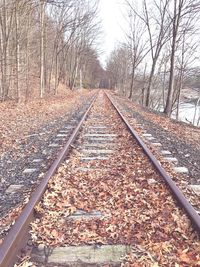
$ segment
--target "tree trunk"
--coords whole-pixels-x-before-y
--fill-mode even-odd
[[[20,51],[18,50],[20,50],[19,45],[19,36],[18,32],[19,28],[18,30],[19,23],[18,12],[18,7],[16,2],[15,7],[15,67],[16,71],[15,78],[16,96],[17,101],[20,102],[20,97],[21,99],[19,89],[19,73],[20,69],[19,62],[19,55]]]
[[[57,55],[57,49],[58,51],[57,47],[57,43],[58,42],[54,41],[54,46],[51,60],[51,64],[49,74],[49,79],[48,84],[49,82],[48,86],[49,90],[48,88],[49,92],[51,92],[51,81],[53,69],[54,67],[55,55]]]
[[[183,40],[182,48],[181,63],[180,78],[180,85],[178,89],[178,93],[177,106],[177,111],[176,118],[178,121],[179,117],[179,113],[180,103],[180,99],[181,91],[183,87],[184,73],[184,61],[185,45],[185,33],[184,31]]]
[[[2,87],[3,97],[3,101],[7,99],[8,95],[7,75],[7,17],[6,6],[6,2],[7,1],[3,0],[2,15],[2,26],[1,24],[2,30]]]
[[[145,87],[146,73],[147,64],[146,62],[144,70],[143,77],[144,84],[142,88],[142,106],[144,106],[145,94]]]
[[[167,96],[166,105],[164,111],[165,114],[167,114],[167,116],[170,116],[172,111],[173,101],[174,83],[174,77],[175,59],[176,46],[178,30],[180,17],[181,11],[181,4],[179,7],[179,12],[177,15],[177,0],[174,0],[174,10],[173,27],[172,44],[170,62],[170,72],[169,83],[169,87]]]
[[[30,15],[28,14],[27,22],[26,35],[27,40],[26,43],[25,61],[26,67],[26,71],[25,75],[26,85],[25,97],[25,101],[27,101],[29,96],[29,70],[30,66],[29,53],[29,38],[30,22]]]
[[[170,66],[170,70],[169,87],[167,96],[166,105],[164,112],[166,114],[169,116],[171,115],[172,107],[173,96],[174,86],[174,73],[175,57],[175,46],[176,38],[174,35],[173,40],[172,49],[171,53]]]
[[[195,110],[193,120],[193,125],[195,125],[195,121],[197,113],[197,110],[199,106],[200,98],[200,96],[197,100],[195,107]],[[198,127],[198,123],[197,121],[197,125]]]
[[[156,63],[156,59],[154,59],[152,65],[151,71],[149,79],[146,93],[146,97],[145,106],[148,107],[149,107],[150,99],[151,88],[153,80],[154,73],[155,71]]]
[[[57,94],[58,84],[58,54],[56,50],[55,63],[55,77],[54,92],[55,96]]]
[[[80,88],[81,90],[83,86],[82,79],[82,70],[80,68]]]
[[[45,49],[44,45],[45,33],[45,0],[40,0],[40,97],[43,98],[44,94],[45,76],[44,78],[45,74],[44,66],[45,64]]]
[[[131,83],[130,89],[130,93],[128,98],[131,99],[132,99],[133,93],[134,82],[135,76],[135,65],[133,64],[132,68]]]
[[[181,77],[180,87],[178,89],[177,104],[176,121],[177,120],[179,120],[179,116],[180,102],[180,98],[182,86],[183,82]]]

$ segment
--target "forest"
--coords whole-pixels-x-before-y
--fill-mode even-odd
[[[0,0],[0,98],[3,102],[9,99],[13,99],[19,102],[36,97],[43,97],[48,95],[57,94],[58,88],[64,86],[72,89],[82,87],[87,87],[94,88],[99,85],[99,76],[103,70],[99,62],[97,52],[95,48],[97,44],[100,31],[99,23],[97,13],[98,9],[98,5],[97,1],[74,0]]]
[[[179,116],[179,107],[181,99],[181,90],[187,88],[192,89],[199,94],[200,90],[199,44],[200,6],[199,1],[193,0],[159,0],[151,1],[145,0],[141,1],[125,0],[125,7],[126,11],[124,15],[127,23],[127,28],[125,32],[125,41],[118,46],[111,54],[108,62],[107,69],[110,79],[111,86],[114,87],[124,95],[144,106],[164,112],[168,116],[175,110],[177,119]],[[195,101],[197,107],[200,99],[199,100],[199,96]]]
[[[200,4],[198,0],[145,0],[141,1],[129,0],[124,0],[123,11],[126,26],[124,33],[124,40],[117,44],[107,59],[106,66],[103,67],[100,58],[103,39],[101,20],[99,13],[99,0],[0,0],[0,101],[12,100],[23,102],[29,99],[38,98],[57,94],[59,90],[86,88],[106,88],[113,89],[131,100],[151,109],[162,111],[169,117],[173,111],[177,119],[179,118],[179,108],[181,100],[181,91],[186,88],[194,91],[197,97],[192,100],[196,108],[196,115],[200,100],[199,93],[200,83],[199,46]],[[197,122],[198,126],[200,118]]]

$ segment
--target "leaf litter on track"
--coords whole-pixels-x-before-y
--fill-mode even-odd
[[[107,160],[87,162],[82,162],[79,154],[75,149],[58,170],[57,174],[52,178],[42,200],[35,209],[39,217],[31,224],[31,232],[34,243],[53,247],[69,245],[100,244],[126,244],[132,246],[132,251],[123,261],[122,266],[149,266],[153,267],[160,266],[200,266],[200,244],[198,236],[191,226],[190,221],[174,200],[170,192],[145,155],[126,129],[107,100],[103,105],[97,102],[90,114],[104,114],[104,123],[110,124],[111,132],[117,134],[117,144],[114,149],[114,153]],[[98,211],[103,215],[99,218],[81,219],[72,220],[70,216],[81,210],[87,212]],[[94,120],[89,118],[85,124],[85,129],[94,124]],[[88,172],[81,172],[77,167],[91,167]],[[78,141],[82,140],[83,129]]]

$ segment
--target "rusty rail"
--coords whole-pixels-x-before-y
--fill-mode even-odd
[[[126,125],[132,135],[136,140],[150,160],[156,169],[165,181],[169,187],[173,195],[182,208],[183,208],[190,219],[195,228],[198,233],[200,233],[200,217],[196,211],[193,207],[185,197],[181,191],[177,186],[176,184],[161,165],[152,153],[147,147],[143,141],[142,141],[137,133],[131,126],[128,121],[123,115],[110,96],[106,93],[107,96],[119,115]]]
[[[29,201],[18,218],[15,223],[11,228],[0,247],[0,267],[9,267],[13,266],[13,265],[16,260],[17,256],[22,248],[24,247],[27,240],[27,235],[29,226],[34,217],[34,208],[41,198],[47,187],[48,183],[50,179],[55,173],[58,167],[63,160],[66,156],[70,149],[71,144],[72,144],[76,137],[92,106],[97,97],[97,93],[92,100],[90,105],[86,111],[64,147],[60,152],[57,158],[53,163],[50,168],[45,175],[43,179],[38,187],[32,195]]]

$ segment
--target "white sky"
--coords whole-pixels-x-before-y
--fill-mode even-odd
[[[101,49],[102,49],[104,53],[100,58],[101,61],[103,65],[105,65],[106,59],[110,53],[114,48],[116,46],[117,42],[122,41],[124,35],[123,32],[123,23],[124,19],[122,14],[124,13],[124,9],[123,0],[100,0],[100,16],[102,20],[103,32],[102,45]]]

